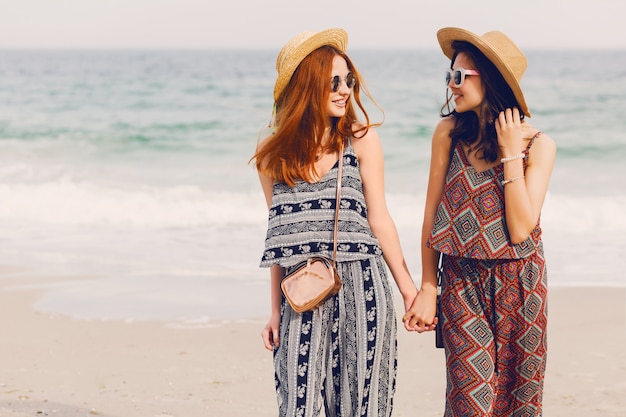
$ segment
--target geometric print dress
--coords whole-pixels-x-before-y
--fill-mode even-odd
[[[442,253],[442,266],[443,270],[440,323],[443,327],[447,376],[445,416],[541,416],[544,379],[547,355],[547,276],[539,221],[527,240],[517,245],[511,243],[507,232],[504,213],[503,164],[479,173],[470,165],[460,144],[453,150],[441,203],[438,208],[434,228],[426,245]],[[528,152],[540,132],[530,142],[525,151],[524,168],[526,168]]]
[[[380,245],[369,227],[358,161],[349,140],[344,155],[337,246],[337,268],[343,283],[340,291],[315,310],[297,314],[283,298],[281,306],[280,345],[274,349],[274,369],[279,417],[319,417],[323,406],[326,417],[351,417],[355,416],[386,417],[391,415],[395,388],[397,367],[397,328],[393,298]],[[264,251],[261,266],[265,268],[278,263],[287,273],[313,254],[332,258],[335,199],[338,163],[319,182],[311,183],[300,181],[293,187],[278,183],[274,184]]]

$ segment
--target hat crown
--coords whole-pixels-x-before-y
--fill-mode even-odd
[[[313,51],[325,45],[331,46],[345,53],[347,46],[348,36],[345,30],[337,28],[332,28],[320,32],[304,31],[295,36],[286,43],[278,54],[276,62],[276,69],[278,74],[274,89],[274,98],[276,102],[282,93],[282,92],[289,82],[293,74],[302,61]]]
[[[482,38],[485,43],[490,44],[497,56],[511,71],[519,83],[527,68],[527,61],[525,56],[515,43],[503,33],[498,31],[492,31],[484,34]]]
[[[284,45],[279,54],[276,61],[276,70],[280,73],[282,68],[289,63],[289,59],[294,52],[297,51],[298,47],[302,44],[308,39],[316,33],[308,31],[299,34],[292,38],[288,43]]]

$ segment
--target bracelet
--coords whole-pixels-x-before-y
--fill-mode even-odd
[[[525,155],[524,153],[520,153],[520,154],[510,157],[506,158],[503,158],[499,161],[502,163],[508,162],[525,157]]]
[[[501,182],[502,186],[504,186],[519,179],[523,179],[524,177],[524,175],[523,175],[521,176],[520,176],[509,179],[504,180]]]

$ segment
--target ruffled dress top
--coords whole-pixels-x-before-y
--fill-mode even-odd
[[[291,267],[304,261],[313,256],[324,256],[332,259],[334,246],[333,237],[338,167],[338,162],[317,182],[310,183],[299,180],[292,188],[283,183],[275,183],[273,187],[273,195],[268,218],[268,226],[264,250],[260,266],[267,267],[277,264],[283,267]],[[337,262],[353,261],[382,255],[382,250],[367,221],[367,211],[357,157],[349,139],[343,153],[342,183],[337,242]]]
[[[436,213],[433,229],[426,245],[446,255],[477,259],[518,259],[528,257],[541,245],[541,230],[539,221],[526,240],[518,244],[511,243],[506,224],[503,186],[504,166],[500,164],[485,171],[476,171],[469,162],[462,147],[458,142],[453,151],[440,204]],[[526,170],[528,153],[538,133],[530,142],[524,153],[523,163]]]

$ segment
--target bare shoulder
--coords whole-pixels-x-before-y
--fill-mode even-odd
[[[455,120],[453,116],[447,116],[449,117],[442,118],[437,124],[434,130],[433,135],[433,141],[438,142],[444,141],[449,143],[450,139],[450,131],[454,128],[455,124]]]
[[[556,145],[553,139],[547,134],[541,131],[541,130],[526,122],[525,122],[523,126],[523,136],[526,140],[530,141],[534,137],[535,139],[533,143],[531,149],[531,153],[534,149],[536,151],[538,150],[542,153],[556,153]]]
[[[554,146],[554,142],[547,134],[536,127],[532,125],[528,122],[524,121],[522,125],[522,135],[525,140],[530,141],[533,137],[537,137],[533,144],[533,147],[540,142],[545,142],[546,145],[550,145]]]
[[[448,117],[443,117],[437,124],[435,128],[435,132],[440,131],[444,132],[449,135],[449,131],[454,128],[455,123],[455,119],[454,116],[446,116]]]
[[[532,147],[537,146],[546,150],[551,149],[556,152],[556,144],[552,138],[547,134],[543,132],[541,132],[535,140],[535,141]]]
[[[364,135],[357,134],[351,138],[352,145],[358,157],[359,156],[368,153],[375,149],[380,149],[381,145],[380,140],[378,133],[374,127],[370,127]],[[355,130],[363,126],[359,124],[355,124]]]
[[[433,154],[440,150],[443,154],[448,155],[450,151],[451,143],[450,131],[454,128],[455,124],[455,120],[453,116],[449,116],[440,120],[436,126],[433,133],[432,142]]]
[[[269,135],[265,137],[258,140],[256,148],[257,151],[261,150],[263,147],[269,140],[272,136],[273,135]]]
[[[273,135],[270,135],[266,137],[259,140],[258,140],[255,152],[255,158],[263,148],[269,141],[272,136]],[[261,167],[264,169],[267,165],[267,155],[262,159],[257,161],[257,168]]]
[[[547,134],[537,129],[530,125],[524,125],[524,136],[529,142],[534,136],[535,138],[529,151],[529,162],[536,161],[543,161],[552,163],[556,156],[556,144],[552,138]]]
[[[538,159],[543,161],[549,165],[547,166],[552,166],[556,158],[556,153],[557,151],[556,144],[552,138],[548,135],[542,132],[535,140],[530,150],[529,154],[529,158]]]

